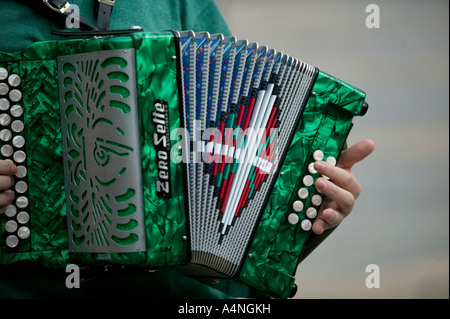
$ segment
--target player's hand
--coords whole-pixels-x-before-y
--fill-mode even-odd
[[[17,171],[17,167],[10,161],[0,160],[0,214],[4,213],[7,206],[11,204],[14,199],[14,193],[9,191],[8,191],[11,187],[13,185],[14,181],[13,175],[15,175]]]
[[[336,166],[322,161],[314,163],[314,168],[322,175],[330,178],[330,181],[322,177],[318,178],[315,184],[317,190],[324,195],[323,203],[319,212],[313,223],[312,230],[315,234],[322,234],[325,230],[338,226],[352,211],[356,200],[360,195],[362,188],[352,171],[352,167],[357,163],[361,161],[374,151],[375,145],[372,140],[364,140],[355,144],[341,153],[339,160]]]

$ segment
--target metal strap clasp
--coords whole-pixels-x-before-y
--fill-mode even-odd
[[[69,9],[70,5],[71,4],[66,1],[57,1],[47,0],[43,0],[44,3],[47,7],[56,12],[59,13],[63,14]]]
[[[98,0],[98,2],[104,4],[112,6],[116,5],[115,4],[115,0]]]

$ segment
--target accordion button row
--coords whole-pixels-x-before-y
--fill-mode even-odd
[[[1,67],[0,68],[0,80],[2,81],[8,79],[8,81],[9,85],[13,87],[17,87],[20,85],[21,81],[20,75],[14,74],[9,75],[8,71],[5,68]]]
[[[12,192],[15,192],[15,202],[7,207],[5,213],[7,220],[4,227],[7,235],[5,242],[9,248],[14,248],[18,246],[20,241],[30,237],[30,229],[28,225],[31,217],[27,211],[29,204],[29,200],[27,196],[28,186],[26,179],[27,175],[27,169],[24,165],[27,157],[25,150],[25,138],[21,135],[24,129],[23,115],[24,113],[23,107],[19,104],[22,98],[22,93],[19,88],[22,80],[20,76],[16,74],[11,74],[4,68],[0,68],[0,152],[2,159],[12,161],[17,167],[17,172],[15,176],[15,181]]]
[[[288,222],[293,225],[297,224],[299,222],[299,218],[297,214],[293,213],[292,213],[288,215]],[[301,228],[306,231],[311,229],[312,225],[311,221],[308,219],[306,219],[301,222]]]
[[[287,218],[289,224],[294,225],[298,224],[300,219],[297,213],[298,213],[304,210],[305,206],[304,202],[302,200],[306,200],[310,196],[310,192],[307,188],[313,186],[315,182],[315,178],[312,176],[318,173],[314,167],[314,161],[308,165],[308,172],[312,175],[305,175],[302,180],[304,187],[301,187],[297,192],[298,197],[300,200],[295,200],[292,205],[294,212],[289,214]],[[305,213],[307,218],[303,220],[300,224],[301,228],[305,231],[309,231],[312,226],[311,220],[317,217],[318,210],[317,212],[318,207],[322,204],[322,196],[318,194],[313,194],[310,199],[312,206],[307,208]],[[323,161],[325,156],[322,150],[315,150],[312,157],[316,161]],[[325,161],[332,165],[336,165],[336,158],[329,156]],[[323,178],[329,179],[328,177],[322,175]]]

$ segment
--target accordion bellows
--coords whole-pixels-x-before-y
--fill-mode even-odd
[[[15,179],[15,201],[1,218],[0,237],[0,264],[10,264],[29,259],[52,268],[65,267],[69,262],[89,266],[114,264],[147,267],[177,266],[188,274],[236,279],[266,294],[285,299],[292,289],[296,269],[309,235],[312,222],[323,198],[314,188],[314,180],[320,176],[310,166],[316,159],[336,161],[351,129],[354,116],[365,115],[365,93],[283,52],[233,37],[190,32],[165,32],[161,33],[139,33],[101,38],[40,42],[17,54],[0,53],[0,134],[1,158],[14,161],[21,169]]]

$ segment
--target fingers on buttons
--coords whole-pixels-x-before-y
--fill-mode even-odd
[[[30,229],[28,226],[30,220],[30,216],[27,210],[29,205],[26,160],[27,156],[25,148],[26,141],[23,135],[24,127],[24,110],[21,104],[22,98],[21,86],[22,80],[20,76],[1,67],[0,69],[0,154],[3,159],[12,163],[10,171],[2,171],[2,174],[11,175],[11,181],[10,190],[3,191],[0,195],[0,205],[4,207],[4,213],[7,219],[5,223],[5,230],[8,235],[5,240],[7,246],[14,249],[20,245],[20,240],[27,239],[30,235]]]

